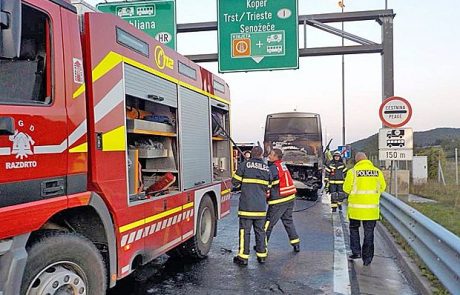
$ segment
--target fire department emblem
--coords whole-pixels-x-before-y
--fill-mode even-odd
[[[35,143],[31,136],[26,133],[16,130],[14,135],[10,136],[9,135],[9,140],[13,142],[12,153],[16,155],[16,158],[20,158],[21,160],[24,158],[28,158],[29,155],[33,155],[32,148],[32,147]]]

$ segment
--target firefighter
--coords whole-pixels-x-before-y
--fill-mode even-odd
[[[264,226],[266,233],[268,242],[273,228],[280,219],[284,226],[294,251],[299,253],[300,249],[300,240],[295,228],[292,215],[293,211],[294,203],[296,196],[296,190],[291,175],[284,162],[282,162],[283,152],[279,149],[274,149],[269,153],[270,169],[272,177],[271,187],[268,202],[269,206],[266,221]]]
[[[238,212],[239,220],[239,251],[237,256],[233,259],[234,263],[241,265],[247,265],[250,251],[250,240],[251,228],[254,227],[256,246],[255,244],[257,259],[259,263],[264,263],[267,257],[266,236],[264,226],[266,215],[266,198],[270,184],[272,180],[268,165],[262,161],[263,149],[257,146],[252,149],[251,154],[251,158],[238,167],[237,171],[233,177],[233,183],[236,187],[241,186],[241,193],[239,201],[239,208]]]
[[[348,195],[348,212],[350,236],[350,247],[353,254],[348,257],[352,260],[362,258],[364,266],[369,265],[372,261],[374,254],[374,229],[376,225],[376,221],[380,219],[379,204],[380,194],[386,189],[386,184],[382,172],[371,163],[367,158],[365,154],[360,152],[356,154],[355,158],[356,164],[353,169],[349,170],[347,173],[344,185],[344,190]],[[362,222],[364,229],[364,240],[362,248],[360,242],[359,228]]]
[[[337,151],[333,153],[333,158],[329,164],[325,167],[326,173],[325,179],[328,190],[331,195],[331,204],[332,212],[336,212],[337,208],[342,211],[342,203],[345,197],[343,190],[343,185],[347,169],[342,159],[341,152]]]

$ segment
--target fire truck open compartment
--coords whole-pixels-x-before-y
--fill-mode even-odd
[[[229,134],[229,112],[228,105],[222,103],[215,100],[211,100],[212,139],[213,169],[213,176],[214,180],[220,180],[231,177],[231,160],[229,156],[230,154],[230,143],[223,129]]]
[[[124,65],[125,90],[126,94],[125,100],[128,155],[127,160],[128,182],[130,201],[138,201],[154,196],[161,196],[175,193],[180,191],[177,121],[177,86],[171,82],[129,65]],[[157,191],[153,190],[155,183],[160,181],[166,174],[172,175],[175,179],[168,187]],[[152,193],[146,197],[146,192]]]

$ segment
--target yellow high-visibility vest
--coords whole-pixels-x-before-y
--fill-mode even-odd
[[[348,171],[344,182],[343,190],[349,195],[348,200],[348,218],[359,220],[378,220],[380,217],[379,202],[381,193],[386,190],[386,183],[382,172],[377,168],[368,160],[362,160],[355,165],[354,168]]]

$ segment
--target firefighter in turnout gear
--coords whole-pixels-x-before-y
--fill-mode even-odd
[[[347,169],[342,159],[341,153],[338,151],[334,152],[332,161],[325,167],[326,173],[325,182],[326,180],[326,185],[331,196],[331,204],[332,212],[336,212],[337,208],[342,209],[342,203],[346,196],[343,190],[343,186],[346,173]]]
[[[264,226],[266,233],[268,242],[273,228],[280,219],[281,219],[289,238],[290,242],[295,252],[300,252],[300,240],[295,228],[292,215],[293,211],[294,203],[296,196],[296,189],[289,171],[286,166],[281,160],[283,155],[281,149],[273,149],[269,155],[269,160],[272,164],[270,166],[270,170],[272,177],[269,200],[268,201],[269,206],[266,221]]]
[[[239,166],[233,178],[233,185],[237,187],[241,186],[241,193],[239,201],[239,207],[238,211],[239,221],[239,250],[238,254],[233,261],[238,264],[243,265],[247,265],[250,251],[250,240],[251,228],[254,227],[256,246],[255,245],[257,258],[260,263],[264,263],[267,256],[266,237],[264,226],[266,216],[267,198],[268,189],[272,179],[268,165],[264,163],[262,159],[263,151],[262,147],[256,146],[251,150],[251,158]]]
[[[349,170],[347,173],[344,185],[344,190],[348,195],[348,203],[347,214],[349,219],[350,241],[350,247],[353,254],[348,257],[351,259],[358,259],[362,257],[364,265],[369,265],[372,261],[374,254],[374,229],[376,225],[376,221],[380,219],[379,203],[380,195],[386,188],[386,184],[382,172],[369,161],[364,153],[357,153],[355,157],[356,164],[353,169]],[[364,241],[361,248],[359,229],[362,221],[364,229]]]

